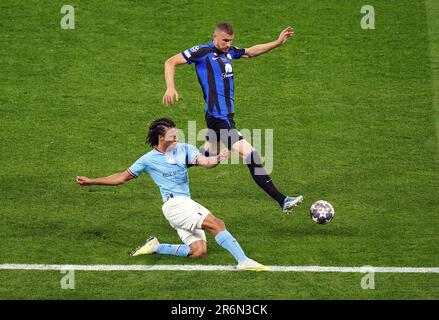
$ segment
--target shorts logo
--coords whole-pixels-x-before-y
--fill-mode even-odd
[[[199,46],[195,46],[190,49],[190,50],[194,52],[197,52],[199,50]]]

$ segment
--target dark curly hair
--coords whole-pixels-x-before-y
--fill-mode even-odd
[[[171,120],[166,118],[160,118],[155,120],[151,123],[149,127],[148,132],[146,139],[146,143],[153,147],[158,146],[159,136],[164,134],[165,132],[165,128],[175,128],[176,124]]]

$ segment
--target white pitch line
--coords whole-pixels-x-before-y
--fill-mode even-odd
[[[218,265],[66,265],[44,264],[0,264],[0,270],[59,270],[94,271],[236,271],[236,266]],[[439,267],[374,267],[370,266],[356,267],[341,267],[319,266],[268,266],[270,271],[279,272],[324,272],[359,273],[367,273],[371,272],[380,273],[439,273]]]

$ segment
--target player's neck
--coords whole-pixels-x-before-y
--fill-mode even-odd
[[[157,151],[160,153],[164,153],[162,154],[166,153],[166,149],[163,149],[163,147],[158,146],[155,148],[156,150]]]
[[[157,145],[155,149],[159,152],[164,154],[167,153],[172,152],[173,148],[174,149],[172,146],[160,145],[161,144]]]
[[[221,49],[217,47],[214,41],[213,43],[213,48],[218,52],[216,53],[223,54],[224,54],[224,52],[220,50]]]

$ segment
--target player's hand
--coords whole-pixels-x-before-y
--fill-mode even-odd
[[[179,96],[178,92],[174,89],[167,89],[163,97],[162,102],[167,106],[172,106],[174,103],[174,97],[175,95],[176,101],[179,101]]]
[[[76,177],[76,181],[79,185],[83,186],[87,186],[86,185],[90,184],[91,179],[87,178],[89,177],[83,176],[78,176]]]
[[[218,156],[218,161],[221,162],[222,162],[228,159],[229,155],[229,150],[227,149],[223,149]]]
[[[281,32],[279,36],[277,42],[278,40],[279,45],[281,45],[285,43],[288,39],[294,36],[294,31],[292,27],[290,26],[289,26]]]

